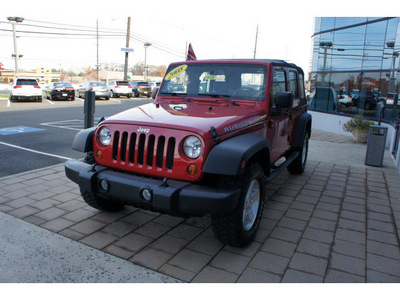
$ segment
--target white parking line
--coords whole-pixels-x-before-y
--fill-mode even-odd
[[[12,101],[8,100],[7,105],[7,107],[10,107],[11,106],[11,102]]]
[[[45,126],[67,129],[72,130],[79,131],[83,129],[83,120],[79,120],[75,119],[73,120],[67,120],[51,122],[44,123],[40,123],[40,125]]]
[[[55,104],[51,101],[46,99],[46,101],[53,105]]]
[[[2,142],[0,142],[1,145],[3,145],[11,147],[18,149],[27,151],[35,153],[44,155],[58,158],[66,160],[70,160],[71,158],[66,157],[53,154],[43,152],[19,146],[6,143]]]

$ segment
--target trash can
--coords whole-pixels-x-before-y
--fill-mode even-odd
[[[382,167],[384,157],[386,141],[387,131],[388,130],[386,127],[378,126],[370,126],[368,137],[367,146],[366,156],[365,161],[365,165],[375,166]]]

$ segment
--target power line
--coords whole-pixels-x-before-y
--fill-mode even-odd
[[[163,51],[179,56],[184,55],[184,53],[176,49],[165,44],[163,44],[138,34],[131,34],[130,37],[142,43],[151,42],[153,47],[158,47],[159,50]],[[82,28],[91,28],[90,30],[78,29],[73,29],[54,27],[44,26],[25,24],[19,24],[22,25],[39,27],[51,29],[70,30],[90,32],[96,32],[96,28],[87,26],[81,26],[50,22],[30,20],[27,21],[43,23],[48,24],[66,26],[70,26]],[[104,28],[99,30],[99,34],[104,32],[105,33],[117,33],[125,35],[125,31],[114,29]]]
[[[67,35],[78,36],[91,36],[96,37],[96,34],[90,34],[72,33],[64,33],[58,32],[60,33],[54,32],[35,31],[16,30],[17,33],[30,33],[37,34],[56,35],[62,35],[69,36]],[[0,29],[0,31],[3,31],[12,32],[12,30],[6,29]],[[111,35],[103,34],[103,36],[119,36],[115,34]],[[124,36],[122,33],[120,36]]]

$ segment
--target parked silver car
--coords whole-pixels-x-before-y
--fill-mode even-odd
[[[103,98],[108,101],[110,97],[110,92],[107,86],[104,82],[94,81],[87,81],[89,82],[85,82],[83,86],[78,89],[77,94],[78,98],[83,98],[85,95],[85,91],[94,91],[96,99]]]

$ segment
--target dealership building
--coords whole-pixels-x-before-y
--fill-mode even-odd
[[[396,17],[317,17],[315,21],[314,33],[312,37],[312,45],[311,68],[309,76],[310,94],[308,98],[309,108],[313,116],[313,121],[315,128],[331,132],[346,134],[341,127],[351,116],[360,115],[377,122],[381,116],[383,126],[388,127],[387,145],[400,171],[399,130],[399,113],[398,98],[400,87],[399,65],[400,59],[400,18]],[[382,105],[385,109],[381,110]]]

